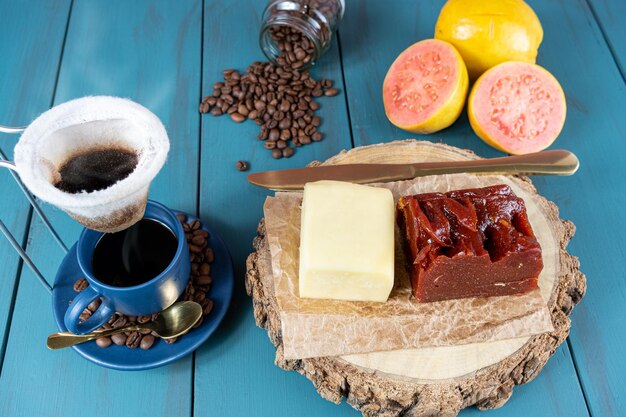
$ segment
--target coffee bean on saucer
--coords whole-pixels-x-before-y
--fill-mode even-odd
[[[201,286],[210,285],[212,282],[212,277],[208,275],[200,275],[196,280],[197,285]]]
[[[121,315],[112,323],[110,323],[112,328],[115,329],[121,328],[125,326],[127,323],[127,318],[125,315]]]
[[[89,286],[89,285],[88,281],[84,278],[80,278],[74,283],[73,287],[74,291],[79,292],[83,291],[83,290]]]
[[[142,316],[138,316],[137,318],[137,322],[141,324],[144,324],[149,322],[150,320],[151,322],[151,315],[146,315]]]
[[[121,333],[120,334],[116,334],[111,336],[111,339],[114,344],[118,346],[122,346],[126,344],[126,340],[127,338],[125,334]]]
[[[137,331],[132,331],[128,336],[126,340],[126,346],[129,348],[133,349],[139,347],[140,343],[141,343],[142,335]]]
[[[154,343],[155,339],[155,337],[150,334],[147,334],[142,337],[140,344],[140,348],[144,350],[150,349]]]
[[[213,301],[209,299],[205,299],[202,303],[203,311],[203,315],[207,315],[212,311],[213,307]]]
[[[97,310],[101,303],[102,302],[100,298],[97,298],[88,305],[87,310],[88,308],[91,312],[95,312]]]
[[[177,337],[173,337],[175,338],[164,339],[164,342],[168,344],[172,344],[176,342],[178,338]]]
[[[200,275],[207,275],[210,273],[211,269],[210,264],[207,262],[200,264],[199,268],[198,270]]]
[[[92,313],[90,310],[86,309],[85,308],[81,314],[80,314],[79,318],[79,322],[83,322],[90,318],[90,317]]]
[[[198,236],[192,236],[191,241],[191,243],[198,246],[202,246],[206,243],[206,239],[205,237],[201,235],[196,235]]]
[[[96,339],[96,344],[99,346],[97,347],[105,348],[109,347],[111,345],[112,341],[110,337],[103,337]]]
[[[185,223],[187,219],[186,220],[186,215],[182,213],[177,213],[176,216],[180,222]]]

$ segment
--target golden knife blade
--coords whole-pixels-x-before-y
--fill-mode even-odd
[[[404,180],[422,176],[461,173],[486,174],[564,175],[572,175],[577,171],[579,164],[577,157],[571,152],[564,150],[550,150],[529,154],[486,159],[459,161],[430,162],[407,164],[355,164],[333,165],[296,169],[270,171],[248,174],[248,181],[255,185],[274,190],[298,190],[303,189],[306,183],[322,180],[334,180],[351,182],[361,184]]]

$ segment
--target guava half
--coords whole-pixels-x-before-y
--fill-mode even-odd
[[[523,154],[541,151],[551,145],[561,132],[566,116],[566,102],[564,92],[555,77],[546,70],[538,65],[522,62],[505,62],[490,69],[477,80],[471,91],[468,103],[468,114],[471,126],[477,135],[488,144],[504,152],[515,154]]]
[[[459,117],[464,105],[468,88],[468,75],[464,62],[457,50],[448,42],[432,39],[427,39],[414,44],[401,53],[390,67],[383,83],[383,99],[386,114],[391,123],[402,129],[416,133],[432,133],[448,127]]]

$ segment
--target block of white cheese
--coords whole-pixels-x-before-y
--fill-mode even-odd
[[[394,283],[394,203],[392,194],[388,189],[372,187],[337,181],[321,181],[306,184],[302,206],[299,275],[299,296],[305,298],[312,298],[383,302],[387,300]]]

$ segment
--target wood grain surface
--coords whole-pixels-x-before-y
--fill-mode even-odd
[[[26,2],[15,4],[0,1],[0,54],[5,64],[0,65],[0,124],[12,126],[22,126],[27,124],[40,113],[48,109],[52,103],[60,59],[70,7],[70,0],[53,3],[47,3],[34,10],[30,8]],[[17,286],[19,274],[22,264],[15,252],[4,237],[0,237],[0,258],[2,265],[0,273],[0,370],[3,360]],[[30,217],[30,206],[8,171],[0,170],[0,218],[19,242],[25,245]],[[8,158],[12,159],[13,154],[12,149],[19,136],[0,133],[0,148]]]
[[[246,184],[245,174],[234,170],[237,159],[248,160],[252,171],[304,166],[313,159],[321,160],[349,147],[417,136],[393,127],[384,116],[380,92],[384,75],[396,55],[412,43],[431,36],[442,1],[412,1],[347,0],[345,16],[334,44],[311,74],[333,79],[342,93],[337,98],[320,98],[324,142],[299,149],[290,160],[275,161],[256,139],[257,126],[250,122],[235,125],[226,117],[199,116],[196,106],[225,68],[241,68],[263,57],[257,44],[263,0],[203,0],[111,0],[0,0],[0,124],[25,124],[53,104],[84,95],[111,94],[135,99],[155,112],[165,124],[173,144],[168,162],[153,184],[150,196],[172,207],[197,213],[223,234],[232,253],[236,271],[236,294],[223,325],[195,355],[160,369],[136,373],[110,371],[87,362],[72,351],[50,352],[44,346],[45,337],[54,330],[49,297],[4,240],[0,240],[0,416],[81,416],[90,411],[103,416],[296,416],[360,415],[346,404],[336,406],[320,398],[307,379],[273,366],[273,348],[264,330],[255,327],[250,300],[243,294],[244,257],[249,253],[266,192]],[[559,79],[567,95],[568,113],[564,131],[553,147],[572,149],[581,159],[581,170],[570,178],[537,178],[533,181],[541,193],[559,205],[562,218],[573,220],[579,228],[568,249],[579,257],[590,288],[574,314],[571,336],[534,381],[517,389],[505,407],[481,416],[622,416],[626,407],[626,360],[623,354],[626,293],[625,251],[620,239],[626,225],[623,214],[626,152],[626,100],[623,4],[621,0],[528,1],[542,21],[545,34],[537,60]],[[7,172],[0,175],[0,217],[30,252],[48,279],[52,278],[63,255],[37,218],[30,223],[30,209]],[[502,155],[475,137],[464,114],[451,128],[423,138],[470,149],[484,157]],[[67,244],[76,241],[80,228],[63,213],[48,206],[46,210]],[[0,133],[0,148],[10,155],[16,138]],[[478,415],[478,410],[464,410],[462,416]]]

